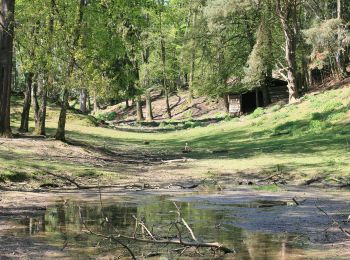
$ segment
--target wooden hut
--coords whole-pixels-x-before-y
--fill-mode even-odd
[[[233,93],[229,94],[229,111],[232,116],[237,116],[242,114],[249,113],[253,112],[257,107],[263,107],[264,102],[263,101],[263,95],[261,87],[257,87],[249,91],[244,91],[237,93]],[[270,101],[273,103],[284,100],[288,101],[289,94],[288,93],[287,82],[279,79],[272,78],[269,82],[269,85],[267,86],[267,90]]]

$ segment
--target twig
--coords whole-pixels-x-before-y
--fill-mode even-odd
[[[195,236],[193,231],[189,226],[186,221],[182,218],[181,217],[182,222],[188,230],[190,232],[191,236],[194,241],[198,242],[197,238]]]
[[[343,233],[348,237],[350,237],[350,233],[343,228],[339,223],[340,222],[338,222],[324,210],[318,206],[316,205],[315,205],[317,209],[323,213],[333,222],[332,225],[336,225],[340,230]],[[326,231],[328,229],[327,227]]]
[[[130,248],[124,243],[118,239],[113,236],[107,236],[100,234],[96,233],[89,229],[85,222],[86,221],[83,221],[81,213],[81,209],[79,205],[79,214],[80,220],[83,224],[86,229],[87,229],[88,233],[99,237],[103,237],[103,238],[112,240],[118,243],[122,246],[128,251],[131,256],[133,260],[137,260],[134,254]]]

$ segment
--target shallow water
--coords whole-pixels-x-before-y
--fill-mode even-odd
[[[182,197],[158,196],[146,196],[136,198],[124,197],[116,202],[110,199],[106,201],[95,200],[95,202],[79,201],[72,199],[63,199],[47,209],[37,216],[16,220],[17,223],[23,225],[22,229],[16,231],[16,236],[29,237],[47,245],[54,246],[67,253],[69,257],[82,259],[92,257],[103,256],[109,259],[114,256],[128,257],[127,253],[122,248],[107,240],[85,233],[86,229],[82,221],[94,232],[106,234],[113,234],[115,229],[124,234],[132,235],[135,223],[134,217],[140,219],[159,236],[172,236],[177,234],[175,228],[169,229],[170,223],[178,217],[173,201],[181,208],[181,215],[189,224],[199,240],[207,242],[219,242],[236,251],[236,255],[226,255],[224,259],[298,259],[301,255],[302,240],[297,234],[258,232],[243,228],[241,224],[250,221],[242,218],[239,213],[245,210],[250,211],[255,214],[273,213],[291,205],[285,201],[261,200],[233,203],[198,199],[194,199],[190,196]],[[161,252],[157,259],[174,259],[176,255],[170,250],[179,248],[179,246],[164,247],[130,243],[131,247],[137,256],[144,256],[156,252]],[[209,259],[214,255],[209,250],[201,251],[202,257],[189,249],[184,253],[183,258],[198,259]]]

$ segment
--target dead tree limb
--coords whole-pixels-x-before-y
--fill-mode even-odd
[[[118,243],[128,250],[133,259],[137,259],[130,248],[126,244],[121,241],[126,240],[141,243],[159,245],[180,245],[184,250],[180,253],[182,253],[188,248],[208,248],[212,249],[216,251],[220,251],[225,254],[232,253],[236,252],[232,249],[228,248],[217,242],[210,243],[200,242],[197,239],[193,231],[187,223],[181,216],[180,208],[175,202],[174,204],[177,210],[176,212],[178,216],[178,218],[176,222],[171,223],[171,226],[174,226],[177,230],[178,234],[176,238],[168,239],[170,238],[160,238],[153,234],[147,226],[140,220],[134,216],[135,222],[135,228],[132,236],[121,234],[117,229],[115,235],[106,235],[99,233],[94,232],[88,228],[87,224],[83,221],[79,208],[80,219],[89,234],[114,241]],[[188,230],[192,237],[192,241],[184,241],[181,230],[181,226],[184,226]],[[137,237],[137,232],[140,226],[144,230],[145,230],[150,239],[146,238],[141,238]]]
[[[346,231],[339,223],[338,221],[337,221],[331,216],[323,209],[320,207],[316,205],[315,205],[317,209],[327,216],[332,222],[332,225],[334,225],[338,227],[340,231],[346,235],[348,237],[350,237],[350,232]]]

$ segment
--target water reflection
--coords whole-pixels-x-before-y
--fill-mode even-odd
[[[126,234],[132,234],[135,221],[133,216],[143,220],[157,234],[168,236],[176,234],[176,231],[169,231],[168,223],[176,218],[173,202],[165,197],[154,197],[144,202],[140,203],[134,202],[122,203],[104,202],[103,206],[99,202],[93,203],[89,202],[65,201],[59,202],[45,211],[42,216],[19,221],[26,226],[23,236],[31,236],[66,251],[72,257],[91,257],[111,254],[120,255],[122,250],[112,243],[85,233],[81,218],[93,230],[100,233],[109,234],[114,233],[114,228]],[[183,218],[187,220],[190,225],[201,240],[209,242],[216,241],[236,250],[236,255],[225,256],[225,259],[289,259],[288,255],[293,253],[294,249],[290,247],[293,236],[282,234],[275,235],[252,232],[234,226],[233,212],[245,206],[241,204],[230,207],[217,205],[205,208],[200,202],[178,202]],[[163,248],[140,245],[134,247],[137,254],[141,255],[160,250],[166,255],[170,254],[169,250]],[[274,205],[282,207],[284,203],[274,203],[266,202],[268,210]],[[260,202],[250,203],[247,207],[263,207]],[[197,255],[196,259],[201,259]]]

